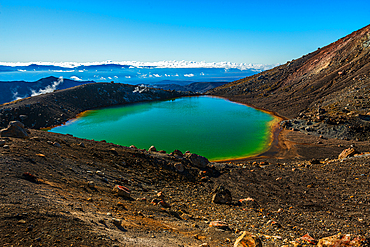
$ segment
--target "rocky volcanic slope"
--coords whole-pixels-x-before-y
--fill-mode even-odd
[[[345,139],[370,140],[370,25],[369,25],[329,45],[302,57],[267,71],[230,83],[207,92],[208,94],[221,96],[269,110],[289,119],[295,119],[282,124],[287,128],[299,130],[305,133]]]
[[[57,91],[50,93],[27,98],[0,105],[0,126],[6,127],[10,121],[17,120],[21,121],[26,127],[36,129],[49,127],[62,124],[68,120],[75,117],[80,113],[84,111],[97,108],[146,101],[170,99],[177,97],[189,95],[189,93],[182,92],[168,91],[157,89],[152,89],[145,87],[141,87],[118,83],[92,83]]]

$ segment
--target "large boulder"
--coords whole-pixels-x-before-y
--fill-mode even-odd
[[[11,121],[8,126],[7,128],[1,130],[0,133],[1,137],[8,137],[21,138],[25,138],[23,139],[29,138],[29,136],[26,129],[25,129],[23,124],[21,122],[17,121]]]
[[[206,167],[209,162],[210,161],[206,158],[202,156],[196,154],[190,153],[185,153],[184,158],[186,159],[195,166],[199,168],[206,168]]]

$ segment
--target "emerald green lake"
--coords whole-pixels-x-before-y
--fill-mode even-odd
[[[263,151],[269,143],[270,137],[270,122],[275,118],[268,114],[250,107],[219,98],[207,96],[199,96],[195,97],[184,97],[166,101],[148,102],[88,111],[80,117],[70,121],[64,125],[53,128],[49,131],[89,139],[101,140],[125,146],[134,145],[141,149],[147,149],[153,145],[159,150],[164,150],[169,153],[177,149],[183,152],[189,151],[206,157],[210,160],[221,160],[245,157]]]

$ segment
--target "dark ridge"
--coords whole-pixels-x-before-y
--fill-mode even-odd
[[[10,102],[19,98],[24,98],[29,97],[35,92],[39,92],[39,91],[52,86],[54,82],[57,82],[59,78],[52,76],[43,78],[34,82],[18,81],[0,81],[0,104],[7,102]],[[63,78],[63,82],[54,87],[58,90],[64,89],[88,83],[92,83],[94,81],[77,81]]]
[[[52,93],[44,94],[19,100],[1,105],[0,106],[0,126],[5,127],[11,121],[18,120],[24,123],[26,127],[36,129],[49,127],[61,124],[72,118],[76,117],[81,112],[91,109],[131,103],[137,102],[169,99],[182,96],[191,95],[187,93],[142,87],[118,83],[91,83],[56,91]]]

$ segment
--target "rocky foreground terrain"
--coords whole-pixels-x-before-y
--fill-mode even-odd
[[[223,163],[209,163],[205,158],[189,153],[183,154],[177,150],[169,155],[154,149],[144,150],[107,143],[80,139],[71,136],[30,129],[26,138],[3,137],[0,143],[0,167],[2,172],[0,176],[0,243],[6,246],[234,246],[234,242],[245,231],[254,235],[252,239],[245,238],[245,242],[256,241],[252,246],[310,246],[318,243],[320,239],[336,235],[336,241],[352,242],[353,246],[368,246],[370,218],[369,168],[370,164],[369,143],[356,143],[357,156],[338,159],[338,154],[345,148],[355,143],[322,139],[312,136],[308,139],[303,133],[289,131],[283,136],[293,145],[284,149],[284,159],[269,158]],[[317,246],[349,246],[345,245],[319,245]],[[316,144],[320,139],[323,144]]]
[[[1,135],[0,142],[0,244],[6,246],[237,246],[369,246],[370,236],[370,148],[367,113],[369,109],[368,86],[369,30],[368,26],[328,46],[282,66],[208,92],[274,112],[285,120],[279,126],[275,126],[274,137],[270,150],[257,156],[241,160],[213,163],[198,155],[176,150],[169,154],[151,147],[146,150],[83,139],[38,130],[61,123],[88,109],[148,100],[166,99],[187,95],[182,93],[116,84],[88,84],[6,104],[0,106]]]

